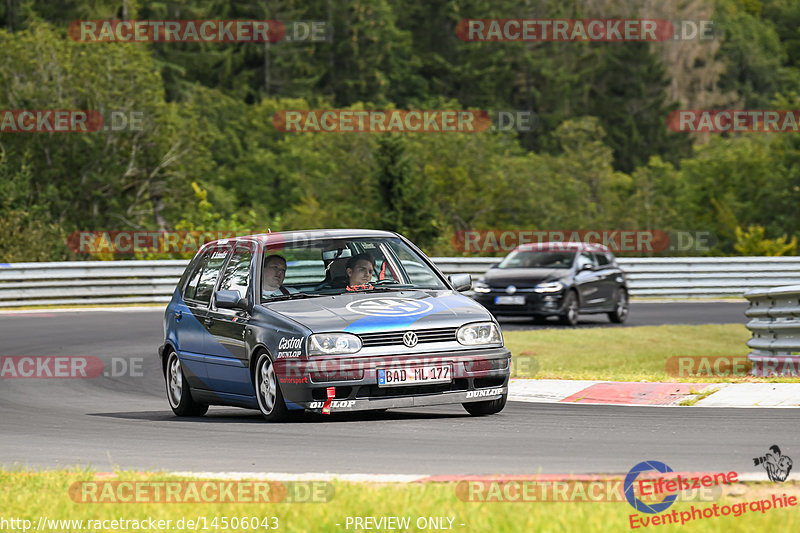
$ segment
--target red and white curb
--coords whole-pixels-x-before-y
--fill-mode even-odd
[[[692,400],[711,391],[714,391],[693,405],[701,407],[800,407],[800,383],[697,383],[619,382],[581,380],[554,380],[512,379],[509,388],[509,401],[545,403],[571,403],[615,405],[666,406],[678,406],[685,400]]]

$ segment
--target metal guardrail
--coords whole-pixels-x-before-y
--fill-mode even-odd
[[[187,264],[187,260],[162,260],[158,261],[104,261],[0,264],[0,307],[15,307],[29,305],[135,303],[155,303],[168,301],[181,274]],[[705,297],[741,297],[748,289],[761,289],[800,283],[800,257],[682,258],[618,258],[619,265],[627,272],[632,297],[688,298]],[[445,274],[469,273],[478,278],[499,258],[451,257],[438,257],[432,259]]]
[[[710,258],[688,257],[652,258],[617,258],[620,267],[626,272],[632,296],[639,297],[679,298],[740,297],[748,290],[758,288],[768,288],[796,283],[800,283],[800,256],[786,257],[718,257]],[[500,258],[433,258],[434,262],[446,273],[464,272],[474,274],[483,274],[491,264],[498,262]]]
[[[760,376],[777,375],[800,376],[800,285],[793,285],[768,289],[759,289],[748,291],[744,295],[751,304],[745,314],[750,320],[746,326],[753,334],[747,345],[753,350],[747,355],[753,364],[752,374]]]

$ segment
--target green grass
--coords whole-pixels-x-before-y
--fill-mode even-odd
[[[41,515],[51,519],[105,519],[140,520],[150,517],[159,520],[205,517],[207,525],[213,516],[278,517],[279,531],[296,532],[361,531],[353,528],[345,529],[347,516],[409,516],[413,524],[419,517],[454,517],[453,531],[475,532],[521,532],[630,531],[629,517],[634,511],[626,502],[601,503],[485,502],[481,503],[463,502],[456,495],[456,485],[452,483],[404,484],[356,484],[333,482],[334,493],[328,503],[261,504],[171,503],[148,504],[136,503],[76,503],[68,495],[70,484],[83,480],[93,480],[93,474],[86,472],[49,471],[23,474],[0,470],[0,515],[4,518],[23,518],[37,524]],[[734,517],[709,518],[684,525],[652,526],[644,530],[720,532],[725,531],[791,531],[800,526],[800,513],[795,509],[776,509],[763,514],[756,512]],[[737,503],[762,498],[768,493],[797,493],[797,487],[789,482],[778,486],[755,488],[751,485],[737,484],[737,494],[726,496],[718,505]],[[175,479],[159,474],[141,475],[120,473],[122,480]],[[689,510],[691,503],[679,501],[670,510]],[[712,502],[695,502],[696,508],[710,507]],[[173,525],[169,531],[190,531]],[[229,528],[224,531],[249,531],[241,528]],[[81,531],[75,528],[65,528],[58,531]],[[148,528],[135,531],[156,531]]]
[[[505,343],[514,357],[514,377],[534,377],[542,379],[578,379],[627,381],[718,382],[800,382],[800,378],[757,378],[748,376],[696,377],[676,377],[668,374],[666,366],[669,358],[675,356],[746,356],[749,350],[745,343],[752,336],[744,325],[667,325],[623,328],[545,329],[526,331],[509,331],[504,333]]]
[[[703,399],[718,391],[719,388],[710,387],[705,390],[701,392],[694,389],[695,388],[690,388],[689,393],[696,396],[682,400],[679,404],[681,406],[694,406],[698,402]]]

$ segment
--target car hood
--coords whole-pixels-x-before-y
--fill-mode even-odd
[[[484,276],[484,281],[491,286],[504,288],[509,285],[514,285],[520,288],[530,288],[541,282],[565,278],[569,275],[570,269],[524,268],[503,269],[495,268],[489,270]]]
[[[368,292],[325,296],[307,299],[287,300],[260,304],[268,310],[278,313],[308,328],[313,332],[344,331],[355,333],[366,333],[376,331],[404,331],[410,329],[420,329],[457,327],[466,323],[493,319],[488,311],[472,299],[452,291],[432,291],[415,290],[372,293]]]

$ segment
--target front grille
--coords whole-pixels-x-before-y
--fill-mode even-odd
[[[403,336],[406,331],[400,331],[396,332],[390,332],[368,333],[360,334],[359,337],[361,338],[363,347],[385,346],[396,345],[403,345]],[[456,328],[438,328],[436,329],[412,330],[416,333],[418,340],[418,344],[436,342],[448,342],[456,340]]]

